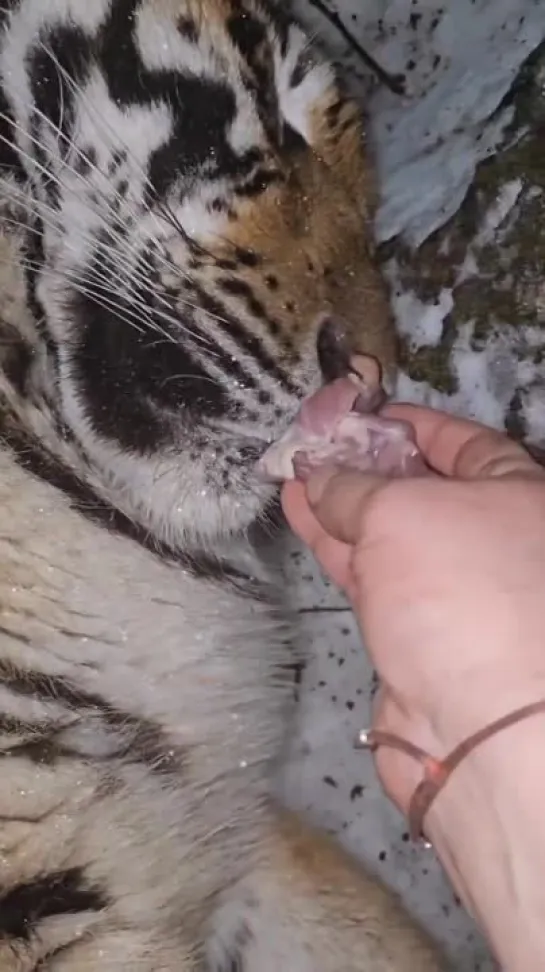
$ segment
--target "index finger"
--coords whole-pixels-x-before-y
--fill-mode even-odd
[[[543,471],[524,448],[507,436],[480,423],[454,417],[444,412],[413,405],[396,405],[385,407],[382,413],[390,417],[410,422],[415,430],[418,445],[430,466],[444,475],[467,479],[518,474],[544,476]]]

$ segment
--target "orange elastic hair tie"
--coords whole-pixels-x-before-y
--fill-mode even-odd
[[[379,730],[360,731],[356,744],[356,748],[363,748],[375,752],[381,747],[394,748],[407,754],[422,764],[424,771],[424,778],[417,787],[410,801],[408,815],[410,836],[413,841],[423,840],[428,843],[423,830],[425,818],[432,804],[462,760],[478,746],[492,736],[533,715],[545,711],[545,699],[525,706],[497,720],[469,737],[461,743],[443,760],[438,760],[419,747],[394,734]]]

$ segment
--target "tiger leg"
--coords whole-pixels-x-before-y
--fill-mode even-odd
[[[332,841],[285,812],[275,818],[270,840],[256,869],[230,893],[216,916],[209,954],[210,972],[377,972],[440,972],[448,967],[435,946],[411,920],[393,894],[371,878]]]

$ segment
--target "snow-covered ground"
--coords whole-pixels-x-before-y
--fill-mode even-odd
[[[296,0],[299,14],[342,63],[369,110],[382,184],[382,203],[377,222],[377,236],[382,242],[401,236],[408,245],[418,245],[458,210],[480,161],[492,154],[512,119],[513,107],[502,104],[522,63],[545,37],[545,0],[331,0]],[[447,946],[459,972],[494,969],[485,946],[447,886],[432,852],[409,844],[405,823],[380,793],[369,756],[353,750],[354,733],[368,724],[374,681],[351,616],[339,594],[322,582],[311,559],[292,544],[290,571],[313,659],[304,676],[300,723],[284,781],[290,799],[332,830],[402,895],[409,906]],[[450,357],[457,388],[450,396],[404,374],[397,393],[406,400],[425,401],[502,426],[515,389],[519,389],[533,437],[545,436],[545,386],[540,355],[519,352],[545,349],[545,331],[505,322],[482,343],[474,341],[475,321],[462,322]],[[519,203],[523,186],[516,177],[507,181],[485,214],[457,272],[455,286],[440,288],[430,303],[403,287],[395,255],[385,268],[393,289],[393,305],[400,332],[412,348],[433,347],[440,341],[444,323],[456,299],[456,286],[479,274],[480,254]],[[406,93],[403,97],[373,83],[362,62],[319,8],[324,5],[389,72],[406,74]]]

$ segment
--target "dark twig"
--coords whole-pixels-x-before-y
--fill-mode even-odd
[[[352,610],[349,606],[343,607],[335,607],[313,606],[315,607],[300,608],[297,613],[301,614],[336,613],[346,613]]]
[[[392,74],[382,67],[365,49],[356,39],[347,28],[338,14],[334,13],[322,0],[308,0],[308,2],[326,18],[337,30],[365,64],[372,70],[383,84],[395,94],[402,95],[406,93],[405,83],[406,79],[404,74]]]

